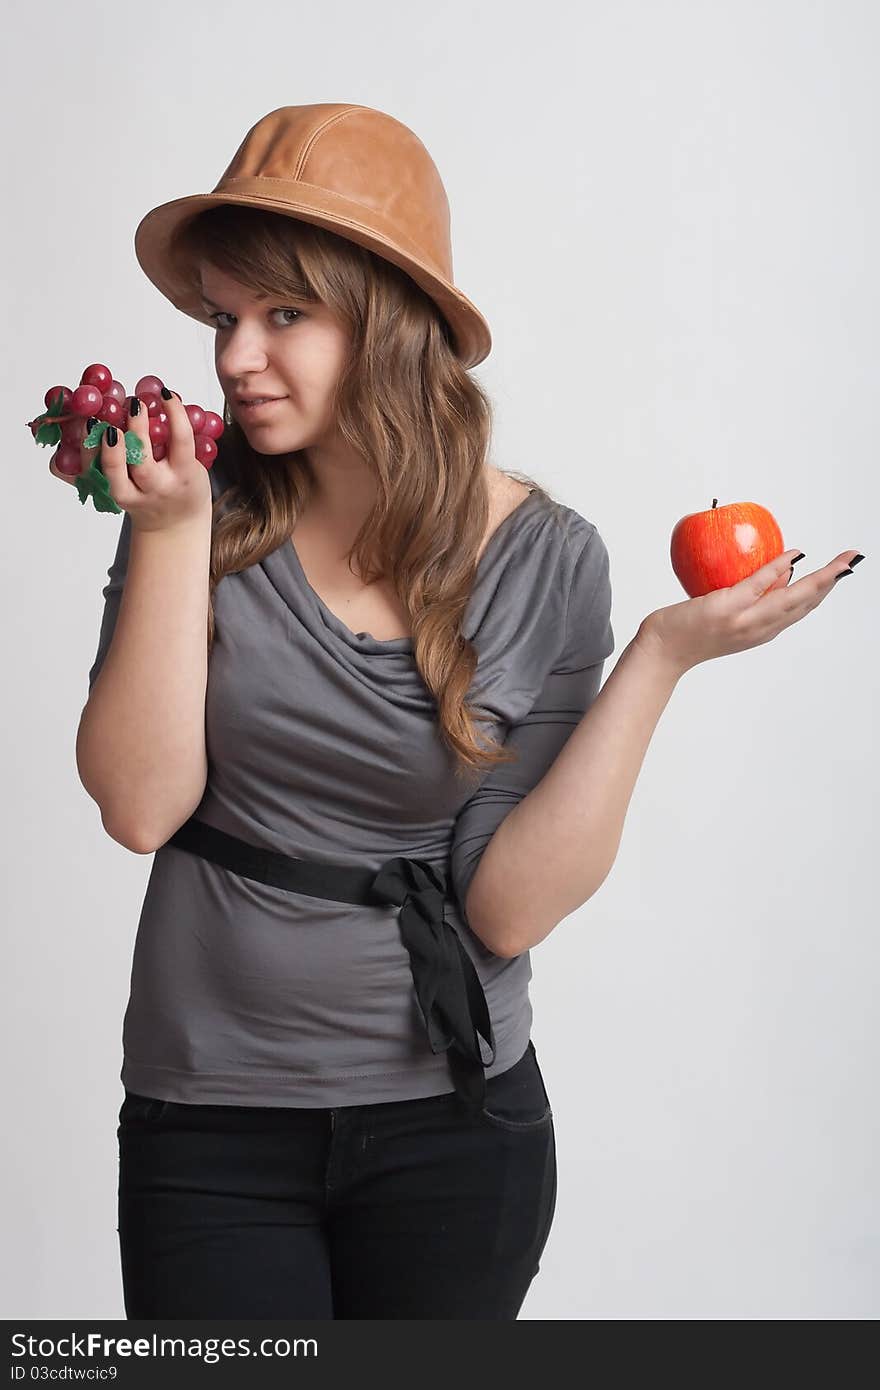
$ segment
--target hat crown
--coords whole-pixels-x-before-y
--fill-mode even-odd
[[[455,353],[468,368],[484,360],[491,348],[491,334],[484,316],[454,283],[449,202],[438,169],[422,141],[406,125],[386,113],[359,104],[321,103],[277,108],[263,117],[249,130],[213,191],[176,198],[152,209],[139,221],[134,240],[135,255],[144,273],[178,309],[201,322],[211,324],[189,266],[178,264],[174,244],[177,230],[208,209],[226,204],[271,212],[320,227],[361,246],[404,271],[435,303],[452,331]]]
[[[448,280],[454,280],[449,202],[438,169],[422,141],[408,127],[390,115],[368,107],[349,104],[323,103],[307,106],[285,106],[270,112],[254,125],[243,140],[213,192],[231,191],[244,181],[262,180],[269,195],[272,181],[298,182],[337,196],[364,209],[372,225],[386,223],[389,235],[398,240],[403,232],[415,251]]]

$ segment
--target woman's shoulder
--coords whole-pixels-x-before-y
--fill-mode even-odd
[[[475,609],[479,624],[491,628],[497,620],[505,621],[508,613],[526,613],[535,620],[532,639],[540,645],[539,632],[555,633],[567,613],[582,614],[610,606],[610,556],[597,522],[575,507],[555,497],[538,483],[507,522],[505,540],[491,552],[483,582],[489,591]]]
[[[530,548],[535,544],[558,560],[562,569],[566,570],[566,562],[573,564],[594,537],[593,549],[597,552],[603,545],[597,524],[574,507],[554,496],[549,490],[532,478],[524,481],[504,474],[508,485],[503,491],[506,506],[497,525],[501,525],[508,517],[521,508],[523,527],[517,548],[521,559],[528,561]]]

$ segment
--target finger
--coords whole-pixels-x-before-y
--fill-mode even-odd
[[[95,424],[95,417],[89,417],[82,421],[82,430],[79,438],[81,463],[81,473],[85,474],[91,466],[93,460],[100,456],[98,452],[99,443],[90,448],[86,447],[85,442]]]
[[[91,416],[82,421],[82,431],[80,437],[81,476],[85,476],[89,471],[93,463],[97,462],[103,470],[102,447],[107,428],[106,422],[98,422],[96,417]],[[93,445],[89,446],[86,441],[99,423],[101,428],[96,441]]]
[[[829,595],[841,573],[852,572],[848,564],[849,559],[855,560],[860,552],[848,550],[840,554],[826,566],[802,576],[796,581],[785,586],[785,591],[771,595],[764,589],[764,597],[741,609],[735,616],[735,623],[752,638],[752,645],[770,640],[819,606]],[[741,583],[746,587],[761,574],[760,570]],[[779,565],[781,558],[761,570],[766,570]],[[776,588],[776,584],[772,583],[769,587]]]
[[[786,588],[790,583],[794,577],[794,570],[791,566],[786,573],[778,578],[771,584],[766,592],[772,592],[776,590]]]
[[[97,455],[97,445],[91,448],[85,447],[85,440],[88,436],[95,423],[95,417],[82,417],[79,421],[76,433],[80,454],[80,470],[78,475],[67,475],[59,473],[56,469],[51,469],[57,476],[66,477],[67,481],[75,482],[77,476],[81,477],[88,473],[94,459]]]
[[[165,461],[176,467],[187,467],[195,461],[195,447],[193,430],[186,410],[178,394],[162,388],[163,407],[168,419],[169,434],[168,447]]]
[[[861,552],[849,549],[838,555],[824,566],[817,570],[800,576],[797,584],[791,587],[803,590],[815,588],[816,583],[827,588],[833,587],[834,582],[839,575],[849,569]],[[811,586],[807,581],[813,581]]]
[[[801,576],[797,581],[788,585],[786,595],[775,600],[768,597],[758,606],[763,613],[765,623],[773,623],[777,632],[799,620],[817,607],[827,598],[841,574],[853,573],[848,564],[849,557],[856,558],[859,552],[848,550],[840,554],[826,565],[815,571]]]
[[[132,408],[138,399],[131,396],[128,400],[128,431],[136,436],[141,445],[141,463],[129,465],[130,471],[126,474],[139,491],[154,491],[161,476],[161,471],[159,465],[153,456],[149,428],[150,417],[146,406],[141,400],[137,413],[133,413]]]
[[[865,558],[861,552],[848,550],[841,554],[837,559],[844,565],[851,568]],[[838,561],[832,561],[831,563],[833,567]]]
[[[801,549],[797,547],[786,551],[760,568],[739,583],[748,599],[756,600],[773,587],[786,587],[791,576],[791,568],[794,560],[802,554]]]
[[[149,470],[156,470],[157,466],[147,448],[142,451],[143,462],[129,469],[127,464],[125,434],[119,427],[113,427],[113,431],[108,427],[103,431],[99,445],[100,468],[107,480],[112,498],[119,506],[126,509],[139,498],[146,485],[143,476],[154,477]],[[140,476],[143,484],[139,487],[135,479]],[[114,433],[116,442],[112,444]],[[142,416],[147,412],[142,409]]]

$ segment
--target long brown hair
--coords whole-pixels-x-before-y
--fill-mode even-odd
[[[493,409],[489,395],[458,359],[451,329],[434,302],[400,268],[326,229],[268,211],[225,204],[208,209],[180,230],[174,253],[198,286],[199,263],[205,261],[256,293],[326,304],[350,329],[350,354],[335,386],[334,413],[340,437],[368,463],[377,481],[377,498],[350,551],[366,584],[387,576],[410,618],[415,663],[435,702],[441,735],[456,755],[458,776],[468,769],[483,772],[515,756],[488,736],[478,745],[476,725],[491,720],[465,702],[477,666],[477,651],[460,630],[477,571],[477,558],[489,521],[489,496],[484,469],[492,437]],[[223,576],[259,562],[291,536],[315,481],[305,453],[297,451],[276,459],[287,466],[271,466],[252,448],[225,401],[218,460],[234,481],[215,502],[210,571],[210,596]],[[526,474],[510,474],[531,485],[554,510],[558,505],[544,488]],[[209,601],[208,649],[214,641],[213,597]]]

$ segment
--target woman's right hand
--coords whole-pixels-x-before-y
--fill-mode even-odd
[[[184,404],[173,394],[164,404],[170,432],[166,457],[158,462],[153,456],[149,432],[149,414],[142,401],[139,414],[129,416],[128,430],[138,436],[142,446],[142,462],[135,466],[127,466],[123,431],[118,429],[117,445],[110,447],[104,431],[97,449],[86,449],[81,442],[82,472],[87,471],[98,450],[102,470],[107,479],[111,496],[118,506],[130,515],[133,529],[144,531],[172,530],[212,513],[213,499],[208,471],[195,455],[194,435]],[[56,469],[54,453],[49,462],[50,473],[71,485],[75,483],[75,476],[61,473]]]

